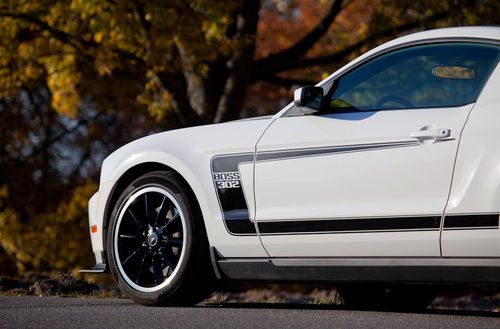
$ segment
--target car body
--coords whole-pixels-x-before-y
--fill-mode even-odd
[[[500,67],[498,63],[500,47],[500,27],[464,27],[425,31],[398,38],[373,49],[341,68],[312,88],[300,89],[294,101],[272,116],[176,130],[148,136],[132,142],[112,153],[103,163],[99,190],[88,203],[92,245],[96,260],[95,271],[103,271],[110,257],[106,246],[110,219],[119,196],[134,179],[151,171],[174,171],[190,188],[199,207],[206,231],[212,269],[218,278],[305,282],[494,283],[500,283]],[[320,101],[320,106],[308,105],[308,101]]]

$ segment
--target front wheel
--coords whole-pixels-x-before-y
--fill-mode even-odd
[[[108,261],[112,275],[123,293],[138,303],[146,305],[188,305],[197,303],[208,295],[213,275],[208,256],[208,244],[201,214],[192,194],[184,182],[172,172],[152,172],[138,178],[125,189],[115,205],[108,231],[107,238]]]

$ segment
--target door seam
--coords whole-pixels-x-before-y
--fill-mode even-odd
[[[452,170],[451,180],[450,182],[448,194],[443,211],[441,218],[440,228],[439,241],[440,254],[443,258],[443,253],[442,240],[443,230],[446,213],[451,196],[455,174],[456,167],[458,156],[460,149],[462,138],[463,133],[466,127],[471,114],[474,109],[476,105],[476,101],[469,111],[466,118],[459,135],[458,138],[457,148],[455,154]]]

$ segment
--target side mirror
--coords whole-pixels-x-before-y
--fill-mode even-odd
[[[294,95],[294,102],[297,107],[306,107],[316,111],[320,110],[321,106],[323,102],[323,88],[319,87],[310,86],[306,86],[295,90]]]

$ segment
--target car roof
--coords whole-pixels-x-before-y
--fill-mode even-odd
[[[394,46],[398,44],[437,39],[451,38],[482,39],[487,39],[500,41],[500,26],[471,26],[469,27],[457,27],[445,28],[430,30],[414,33],[397,38],[382,45],[388,47]]]

